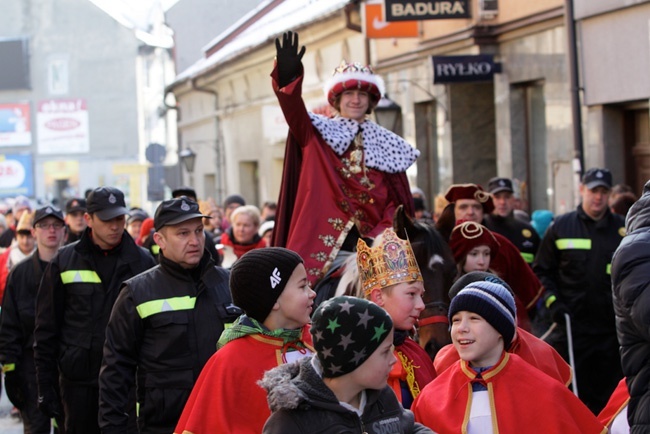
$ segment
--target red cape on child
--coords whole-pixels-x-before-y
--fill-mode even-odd
[[[203,369],[194,387],[174,432],[178,434],[259,434],[270,414],[266,391],[256,383],[262,379],[264,372],[284,363],[283,358],[285,348],[282,339],[258,334],[246,336],[229,342],[213,355]],[[314,353],[309,326],[304,326],[301,341]]]
[[[602,426],[588,408],[562,384],[532,366],[517,355],[504,352],[498,363],[481,374],[482,379],[477,379],[478,374],[463,359],[440,374],[437,378],[425,388],[415,401],[411,409],[415,415],[417,421],[427,426],[439,434],[451,434],[466,433],[471,409],[472,382],[481,381],[487,386],[492,413],[493,433],[599,433],[605,434],[608,430]]]

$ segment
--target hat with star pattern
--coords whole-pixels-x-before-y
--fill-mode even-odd
[[[340,296],[328,300],[320,305],[313,315],[312,320],[311,332],[318,359],[323,369],[323,377],[332,378],[347,374],[353,371],[369,358],[387,337],[393,327],[392,320],[386,311],[374,303],[360,298],[345,296]]]

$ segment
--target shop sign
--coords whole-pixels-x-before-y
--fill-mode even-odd
[[[428,1],[406,0],[385,0],[385,16],[387,22],[396,21],[427,20],[434,19],[449,19],[470,18],[470,13],[469,0],[434,0]]]
[[[500,65],[495,64],[492,55],[465,55],[461,56],[433,56],[434,84],[446,83],[469,82],[488,81],[492,80],[495,72],[499,72],[497,67]]]

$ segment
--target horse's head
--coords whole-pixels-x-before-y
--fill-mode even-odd
[[[443,238],[434,227],[412,220],[405,212],[402,206],[399,206],[394,214],[393,223],[393,228],[399,237],[403,239],[409,239],[422,274],[425,290],[424,298],[425,308],[420,317],[419,334],[419,343],[425,349],[432,359],[439,349],[451,342],[447,317],[450,299],[448,293],[457,271],[451,250]]]

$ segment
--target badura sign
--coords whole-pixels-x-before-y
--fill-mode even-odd
[[[386,21],[397,21],[439,19],[470,18],[469,4],[469,0],[436,0],[428,1],[406,0],[385,0],[385,7]]]

